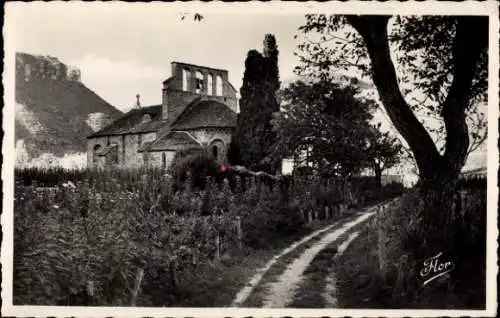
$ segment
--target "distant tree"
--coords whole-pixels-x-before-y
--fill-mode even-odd
[[[245,61],[245,68],[243,84],[240,90],[241,97],[239,105],[240,109],[237,128],[233,138],[229,156],[231,163],[243,165],[253,170],[260,170],[274,174],[279,166],[279,162],[273,161],[270,155],[270,150],[276,139],[276,134],[272,129],[271,119],[273,113],[279,111],[279,104],[277,100],[277,92],[280,86],[278,64],[278,57],[279,53],[274,35],[265,35],[263,54],[255,50],[250,50]]]
[[[296,70],[300,73],[312,74],[321,78],[328,78],[339,69],[359,71],[373,81],[383,106],[395,127],[408,144],[419,170],[422,200],[425,204],[423,215],[427,241],[453,245],[453,197],[456,192],[459,174],[466,161],[472,140],[482,140],[481,134],[469,134],[469,128],[477,128],[470,120],[478,105],[487,100],[488,38],[488,16],[440,16],[332,15],[312,14],[306,16],[306,24],[299,29],[306,36],[300,46],[302,65]],[[417,117],[418,112],[425,112],[439,119],[442,124],[442,132],[445,136],[441,147]],[[426,247],[435,250],[451,247],[437,245]]]
[[[366,153],[366,157],[370,165],[374,172],[376,181],[376,185],[379,189],[382,186],[381,179],[383,171],[391,168],[400,162],[402,153],[402,146],[398,139],[394,137],[388,132],[384,132],[380,131],[380,124],[372,127],[368,138],[369,142]]]
[[[304,159],[313,165],[313,169],[326,176],[336,176],[348,178],[366,167],[368,163],[366,155],[369,145],[368,141],[373,135],[369,122],[372,118],[371,111],[376,106],[373,101],[360,99],[355,97],[358,92],[354,86],[341,87],[333,83],[322,81],[311,83],[306,83],[299,81],[284,89],[280,97],[282,101],[282,112],[275,114],[273,122],[275,130],[278,134],[278,140],[274,147],[274,156],[280,158],[291,156],[298,159],[299,165]]]

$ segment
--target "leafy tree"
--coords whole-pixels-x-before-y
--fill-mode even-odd
[[[276,139],[276,135],[272,130],[271,120],[273,113],[279,111],[279,105],[276,96],[280,83],[279,79],[278,58],[279,53],[274,36],[269,34],[265,36],[263,54],[255,50],[249,50],[245,63],[245,72],[241,89],[240,110],[237,129],[235,133],[229,155],[230,163],[243,165],[254,170],[261,170],[273,174],[279,166],[279,162],[273,162],[270,156],[270,149]]]
[[[368,158],[369,163],[375,174],[376,184],[379,189],[382,186],[381,181],[381,177],[384,170],[391,168],[400,162],[400,157],[402,149],[402,146],[398,139],[394,137],[388,132],[380,132],[380,124],[379,124],[370,130],[370,136],[368,137],[369,145],[366,154],[366,158]]]
[[[274,115],[274,128],[278,135],[278,141],[274,148],[274,155],[279,158],[290,156],[296,157],[299,164],[306,160],[323,175],[348,178],[368,165],[366,154],[369,145],[368,141],[373,135],[369,122],[372,118],[370,111],[374,109],[375,105],[373,101],[360,99],[355,97],[358,92],[357,88],[353,86],[342,87],[336,84],[324,81],[309,83],[299,81],[292,84],[281,93],[283,111]],[[305,159],[303,153],[307,153]]]
[[[305,25],[300,28],[305,37],[304,43],[300,46],[303,65],[296,70],[300,73],[314,74],[319,77],[330,78],[333,69],[356,70],[373,81],[381,101],[394,126],[406,141],[418,166],[424,206],[423,216],[429,236],[434,233],[436,239],[427,237],[430,242],[453,242],[453,214],[452,203],[459,174],[466,160],[471,144],[483,138],[479,132],[482,124],[469,136],[469,126],[475,124],[469,120],[477,113],[477,105],[487,99],[487,76],[488,18],[480,16],[369,16],[350,15],[342,16],[307,15]],[[433,115],[442,123],[442,132],[445,136],[441,148],[416,115],[423,111]],[[432,248],[444,248],[436,245]]]

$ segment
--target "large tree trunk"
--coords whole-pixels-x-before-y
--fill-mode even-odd
[[[454,206],[455,198],[458,192],[458,173],[455,171],[446,170],[436,167],[433,176],[427,175],[421,177],[420,195],[424,205],[420,209],[422,226],[420,226],[421,235],[423,239],[422,244],[423,252],[426,254],[438,253],[442,251],[455,249],[456,244],[455,239],[456,221],[455,208]]]
[[[375,184],[377,189],[383,188],[382,187],[382,169],[377,164],[374,166],[375,178]]]
[[[372,66],[372,77],[385,109],[394,125],[408,143],[416,160],[419,169],[423,206],[421,218],[425,225],[421,229],[423,247],[434,249],[454,248],[454,222],[453,199],[457,189],[457,182],[460,171],[465,163],[469,141],[465,112],[470,98],[472,83],[481,52],[488,46],[488,18],[469,16],[458,17],[453,47],[453,79],[446,98],[442,105],[442,115],[447,133],[446,138],[445,152],[442,156],[438,151],[431,137],[416,117],[400,91],[396,72],[391,59],[387,31],[389,16],[347,16],[349,23],[359,32],[365,43]]]

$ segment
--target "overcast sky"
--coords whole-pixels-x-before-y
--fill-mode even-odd
[[[279,63],[281,78],[285,80],[293,77],[293,69],[297,64],[297,60],[293,53],[297,45],[294,35],[298,27],[305,22],[304,16],[296,14],[292,15],[205,14],[202,22],[194,21],[191,15],[181,21],[181,14],[170,11],[168,6],[83,6],[76,9],[70,6],[56,6],[49,3],[42,5],[20,5],[13,9],[16,51],[36,54],[49,55],[59,58],[62,62],[78,67],[82,72],[82,82],[111,104],[122,110],[130,108],[134,104],[136,93],[141,94],[142,105],[161,104],[161,84],[170,74],[170,62],[179,61],[218,68],[228,69],[230,82],[239,90],[241,86],[246,55],[249,49],[262,50],[262,45],[265,34],[271,33],[276,36],[280,52]]]
[[[305,23],[304,10],[291,14],[280,14],[262,11],[242,11],[223,14],[218,11],[201,9],[192,12],[201,12],[205,18],[201,21],[194,21],[191,15],[182,20],[180,8],[163,3],[145,4],[103,3],[72,3],[37,2],[33,3],[17,3],[9,8],[9,27],[14,40],[11,44],[20,52],[54,56],[66,64],[78,67],[82,73],[82,82],[111,104],[125,112],[135,104],[135,95],[140,93],[142,106],[161,104],[162,81],[170,76],[170,64],[173,60],[229,70],[229,81],[238,91],[241,87],[246,55],[250,49],[262,50],[264,36],[268,33],[275,34],[280,52],[279,61],[281,81],[287,81],[294,78],[293,69],[299,62],[293,54],[301,38],[294,39],[298,27]],[[377,114],[387,129],[392,126],[383,115]]]

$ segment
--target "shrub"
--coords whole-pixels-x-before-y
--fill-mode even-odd
[[[278,237],[291,236],[303,233],[305,223],[300,214],[299,208],[290,204],[284,205],[278,193],[276,192],[267,193],[263,190],[258,188],[254,190],[252,188],[249,194],[244,201],[246,204],[238,210],[242,216],[242,224],[245,244],[255,248],[259,248],[266,247],[275,242]],[[256,196],[260,196],[258,200],[255,200]],[[251,204],[256,203],[254,207]]]
[[[380,188],[372,187],[364,188],[360,189],[362,200],[365,204],[370,204],[382,200],[390,199],[402,195],[406,191],[405,187],[400,183],[392,183],[385,185]]]
[[[102,172],[106,178],[101,179],[89,172],[92,178],[83,182],[76,182],[76,186],[59,186],[47,189],[24,185],[18,181],[15,188],[14,245],[14,300],[16,304],[60,305],[130,305],[137,272],[141,269],[145,270],[144,285],[151,285],[155,278],[152,274],[175,264],[174,274],[181,285],[183,278],[195,272],[197,264],[214,260],[216,236],[218,232],[221,252],[236,246],[237,236],[234,216],[229,214],[201,217],[197,205],[184,202],[190,197],[180,193],[177,203],[166,180],[154,170],[149,174],[137,171],[110,171]],[[138,301],[142,305],[158,305],[153,289],[142,294]],[[160,294],[167,298],[175,294],[176,287],[168,283],[168,289],[160,288]],[[176,215],[177,205],[188,207],[189,213],[185,216]],[[89,298],[88,292],[89,284],[93,286],[93,297]],[[155,277],[161,280],[169,279],[171,272],[167,276]]]
[[[215,179],[219,180],[219,166],[215,160],[205,151],[198,151],[192,152],[177,152],[174,158],[173,163],[169,169],[169,172],[172,176],[174,180],[174,189],[180,189],[184,187],[188,184],[192,189],[204,189],[206,184],[207,177],[211,177]]]
[[[456,268],[450,273],[451,279],[440,279],[433,282],[433,288],[422,288],[418,279],[418,271],[422,269],[423,260],[434,255],[428,255],[429,251],[422,251],[422,219],[420,214],[423,209],[423,203],[417,189],[411,191],[403,196],[400,201],[394,204],[374,218],[370,223],[366,232],[369,237],[368,241],[377,242],[376,252],[378,261],[375,272],[376,278],[381,286],[391,291],[386,297],[385,301],[395,306],[414,306],[416,300],[427,308],[433,306],[438,307],[449,306],[448,302],[462,306],[484,306],[486,242],[486,188],[480,188],[462,190],[454,205],[457,212],[454,230],[459,248],[454,251],[440,251],[452,253]],[[448,298],[438,297],[436,293],[446,294]],[[393,189],[399,190],[396,185]]]
[[[151,168],[125,169],[113,168],[102,170],[28,169],[16,170],[14,230],[14,300],[16,304],[127,305],[132,302],[132,293],[138,271],[144,270],[143,289],[137,300],[137,305],[174,305],[179,303],[178,288],[201,270],[200,264],[213,263],[218,237],[220,254],[239,247],[236,218],[240,217],[244,243],[249,247],[264,248],[288,236],[301,235],[305,229],[301,209],[317,209],[324,204],[337,204],[343,201],[342,188],[334,185],[321,185],[318,181],[297,177],[290,199],[285,199],[279,186],[266,184],[255,179],[230,176],[230,181],[221,181],[227,175],[220,172],[216,163],[204,153],[195,152],[176,159],[171,170],[173,179],[160,169]],[[89,283],[93,288],[93,298],[88,295]]]

